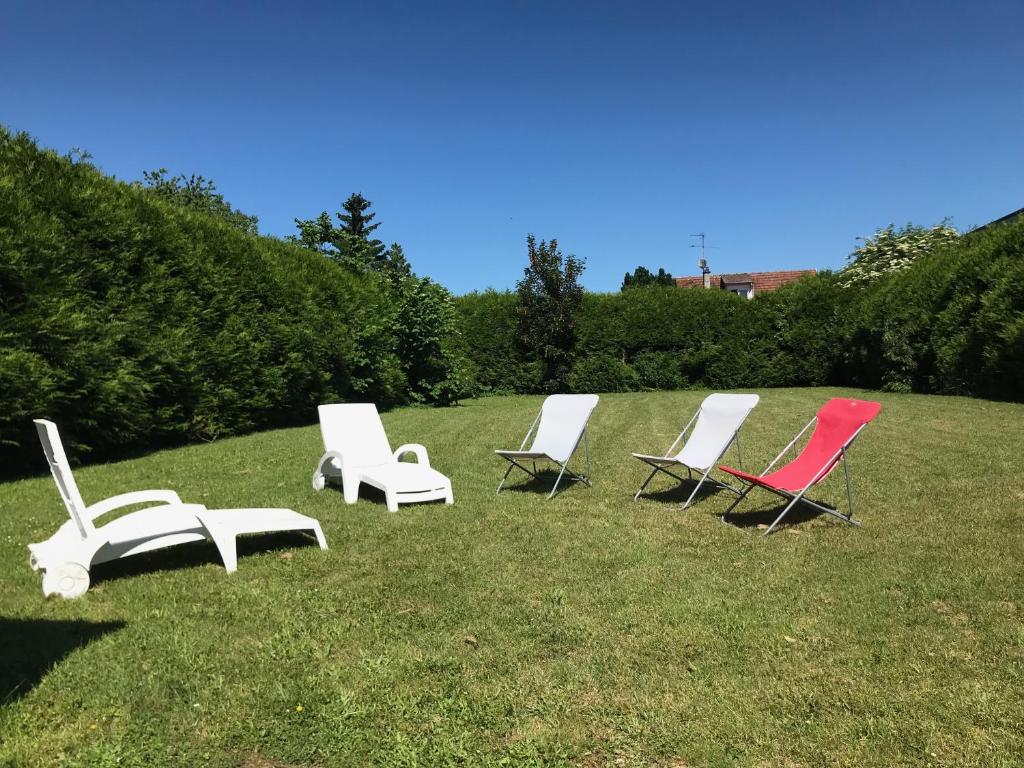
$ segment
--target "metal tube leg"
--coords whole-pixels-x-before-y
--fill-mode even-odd
[[[723,514],[721,518],[723,522],[726,522],[726,518],[733,510],[749,493],[755,486],[751,483],[743,492],[739,494],[737,498]]]
[[[510,463],[504,474],[504,475],[496,491],[496,495],[500,493],[504,484],[512,470],[514,465]]]
[[[772,531],[791,509],[801,500],[803,493],[794,498],[785,508],[762,535],[763,536],[769,535]]]
[[[694,499],[703,483],[707,477],[710,471],[710,466],[706,472],[703,475],[692,492],[690,496],[684,504],[682,510],[686,509]]]
[[[566,469],[568,461],[567,463],[562,464],[562,468],[556,480],[556,482],[552,490],[549,494],[547,498],[550,499],[554,496],[558,486]]]
[[[846,483],[846,488],[848,500],[848,519],[852,521],[853,517],[852,494],[847,462],[845,452],[844,450],[843,457],[843,464]]]
[[[592,474],[591,467],[591,462],[589,452],[589,444],[587,431],[584,429],[584,443],[587,469],[586,470],[586,476],[587,484],[590,485],[590,479]]]
[[[637,492],[634,497],[634,501],[636,501],[643,491],[658,472],[659,468],[655,467],[651,473],[648,477],[643,483],[640,488]]]

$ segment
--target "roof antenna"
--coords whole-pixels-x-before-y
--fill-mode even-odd
[[[693,238],[700,238],[700,244],[690,244],[689,247],[694,248],[699,247],[701,252],[701,257],[699,261],[699,265],[702,275],[702,282],[705,288],[709,287],[708,274],[710,273],[705,256],[705,233],[701,232],[689,236]]]

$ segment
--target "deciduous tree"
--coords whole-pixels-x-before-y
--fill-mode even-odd
[[[565,257],[559,250],[557,240],[537,242],[531,233],[527,238],[529,264],[525,267],[523,278],[517,283],[519,340],[525,349],[539,360],[543,369],[543,388],[549,391],[564,390],[572,367],[577,337],[577,315],[583,299],[583,289],[578,280],[585,267],[585,261],[571,254]]]

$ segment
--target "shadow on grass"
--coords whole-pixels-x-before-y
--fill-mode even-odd
[[[742,505],[740,511],[735,510],[723,521],[740,529],[763,527],[769,527],[790,502],[786,501],[780,504],[750,511],[742,511]],[[809,522],[818,518],[834,519],[829,515],[803,503],[798,503],[783,519],[772,534],[784,528]]]
[[[536,476],[532,477],[518,470],[514,469],[503,487],[502,491],[530,493],[548,495],[554,486],[559,474],[559,470],[544,468],[538,470]],[[558,486],[558,491],[555,496],[559,496],[565,491],[576,485],[587,487],[585,483],[569,475],[571,469],[567,469]]]
[[[106,634],[119,630],[126,625],[123,621],[92,622],[77,620],[68,621],[37,619],[20,619],[0,618],[0,706],[9,704],[21,698],[31,691],[54,666],[69,654]]]
[[[386,511],[386,496],[383,491],[364,483],[360,485],[358,500],[378,505]],[[328,484],[324,492],[332,492],[336,494],[338,503],[343,506],[348,506],[344,499],[343,486],[334,484]],[[445,501],[441,499],[435,499],[425,501],[405,502],[399,503],[399,510],[408,506],[433,505],[445,505]]]
[[[676,482],[671,486],[652,491],[650,486],[640,495],[639,500],[648,500],[663,503],[684,504],[690,496],[699,479],[698,477],[691,481]],[[706,481],[694,498],[691,507],[707,499],[722,494],[730,500],[735,498],[735,494],[712,483]]]
[[[209,542],[194,542],[95,565],[90,570],[90,580],[93,585],[150,573],[183,570],[210,564],[223,567],[223,563],[215,546]],[[239,560],[239,569],[244,568],[243,559],[248,555],[296,548],[304,546],[317,546],[316,538],[299,531],[285,531],[260,534],[238,536],[236,550]]]

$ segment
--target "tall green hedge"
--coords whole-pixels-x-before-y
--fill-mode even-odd
[[[847,316],[843,345],[848,351],[841,378],[861,386],[1024,401],[1024,216],[1017,220],[966,235],[959,242],[915,263],[911,269],[884,279],[875,289],[866,291]]]
[[[919,260],[906,271],[888,275],[868,287],[844,287],[840,276],[825,272],[748,301],[727,292],[649,286],[611,294],[587,294],[580,313],[576,365],[569,382],[578,391],[622,391],[639,388],[738,388],[835,385],[978,396],[1024,402],[1024,219],[971,234]],[[515,344],[515,294],[490,292],[462,297],[457,301],[463,321],[463,349],[476,366],[485,390],[535,392],[534,362],[524,357]]]
[[[354,274],[315,253],[275,239],[245,234],[212,217],[163,202],[142,189],[112,180],[91,166],[39,149],[28,136],[0,129],[0,474],[41,467],[41,455],[30,419],[44,416],[58,422],[77,455],[112,456],[143,448],[314,420],[317,402],[358,397],[386,405],[407,401],[411,392],[398,354],[401,342],[395,331],[395,308],[380,277]]]

